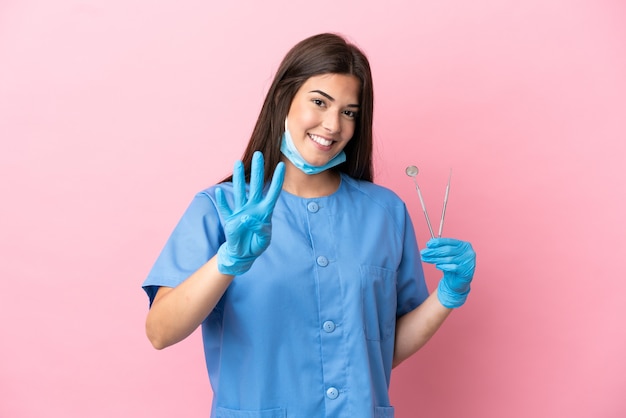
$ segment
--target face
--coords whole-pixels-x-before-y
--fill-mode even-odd
[[[355,76],[342,74],[326,74],[311,77],[302,85],[293,98],[287,118],[289,132],[298,151],[309,164],[316,166],[320,166],[325,164],[336,155],[343,150],[354,134],[359,105],[360,80]]]

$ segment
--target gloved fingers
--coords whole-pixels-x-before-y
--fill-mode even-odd
[[[285,172],[285,166],[283,162],[279,162],[275,169],[268,192],[265,197],[263,201],[263,205],[266,211],[267,219],[272,213],[281,191],[284,180]]]
[[[237,160],[234,165],[232,181],[233,185],[234,203],[235,206],[234,209],[236,211],[240,209],[245,205],[247,201],[246,194],[246,188],[244,168],[242,161]]]
[[[431,257],[458,256],[467,257],[476,256],[469,242],[448,238],[433,238],[426,243],[427,247],[421,251],[422,256]]]
[[[437,269],[442,271],[446,273],[456,273],[459,267],[458,264],[442,263],[438,263],[434,266],[438,268]]]
[[[432,263],[448,259],[453,261],[450,262],[460,262],[468,258],[472,258],[474,254],[472,250],[464,249],[453,247],[439,247],[441,248],[433,249],[427,248],[421,251],[422,260],[428,262]]]
[[[222,218],[226,219],[232,215],[232,210],[225,197],[224,193],[222,189],[218,187],[215,191],[216,202],[218,211],[222,217]]]
[[[271,234],[266,230],[271,227],[267,224],[259,224],[259,225],[263,231],[260,230],[252,237],[250,247],[253,254],[258,255],[262,253],[269,245],[271,238]]]
[[[233,198],[235,207],[231,208],[221,188],[216,188],[216,204],[221,215],[224,219],[224,229],[226,241],[220,248],[218,252],[218,268],[227,274],[241,274],[249,269],[252,263],[269,245],[271,237],[271,226],[270,219],[277,200],[282,189],[285,167],[283,163],[279,163],[275,169],[267,195],[263,198],[264,182],[264,159],[262,153],[257,151],[252,158],[248,193],[246,193],[245,171],[241,161],[236,162],[233,171]]]
[[[427,254],[422,256],[422,261],[426,262],[426,263],[439,265],[440,264],[454,264],[458,265],[464,262],[465,260],[464,258],[456,256],[444,256],[438,255],[434,256]]]
[[[269,231],[271,227],[269,224],[255,217],[244,214],[236,219],[234,219],[227,225],[230,232],[230,239],[227,239],[228,247],[232,254],[239,256],[257,256],[262,253],[269,243],[271,235]]]
[[[460,275],[460,276],[465,274],[466,272],[466,266],[457,264],[455,263],[437,263],[435,265],[437,269],[445,273],[450,273]]]
[[[426,246],[429,248],[435,248],[443,246],[454,246],[452,247],[460,246],[468,242],[462,241],[454,238],[440,237],[436,238],[432,238],[427,242]]]
[[[472,279],[474,272],[476,255],[470,243],[454,239],[446,238],[436,238],[430,240],[427,244],[427,248],[421,251],[421,256],[423,261],[430,264],[434,264],[436,268],[446,273],[450,273]]]
[[[247,215],[249,214],[239,212],[237,216],[233,216],[226,220],[224,227],[227,236],[227,240],[231,249],[240,248],[242,244],[241,243],[248,241],[253,235],[262,231],[263,224],[260,220],[253,216]]]
[[[448,257],[434,258],[422,257],[423,261],[430,264],[434,264],[438,269],[442,270],[455,271],[460,273],[473,275],[473,272],[475,268],[475,257]],[[443,269],[442,266],[447,266]]]
[[[264,161],[263,154],[259,151],[255,151],[252,158],[250,178],[250,182],[249,201],[256,203],[261,201],[262,194],[264,183]]]
[[[475,259],[475,254],[472,249],[465,250],[460,252],[454,249],[449,251],[438,249],[439,250],[423,249],[421,253],[422,260],[429,263],[453,263],[457,264],[466,263]]]
[[[451,273],[459,277],[471,280],[474,274],[475,266],[475,259],[465,259],[463,260],[439,260],[433,263],[437,269],[445,273]]]
[[[263,221],[254,216],[246,215],[248,214],[243,214],[239,220],[239,225],[250,233],[257,233],[261,231],[263,227]]]

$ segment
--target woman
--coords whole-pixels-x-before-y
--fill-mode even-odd
[[[195,196],[143,285],[151,300],[146,326],[149,341],[158,349],[177,343],[202,326],[206,362],[214,394],[211,417],[394,417],[388,394],[391,369],[417,351],[430,338],[454,308],[464,304],[473,274],[475,255],[469,243],[447,238],[430,239],[421,259],[437,265],[444,273],[436,292],[428,296],[413,228],[404,204],[391,190],[372,184],[372,135],[373,91],[369,64],[363,52],[335,34],[320,34],[301,41],[285,57],[270,88],[242,161],[235,164],[233,176]]]

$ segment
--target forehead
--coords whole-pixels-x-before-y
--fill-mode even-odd
[[[304,84],[300,88],[298,92],[304,94],[318,90],[323,92],[331,96],[338,101],[344,101],[352,103],[357,103],[359,97],[361,85],[360,81],[356,76],[347,74],[333,74],[326,74],[313,76],[306,80]]]

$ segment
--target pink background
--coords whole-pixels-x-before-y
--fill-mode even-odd
[[[392,395],[398,417],[518,418],[525,417],[614,418],[626,416],[625,245],[626,113],[626,5],[620,0],[436,1],[251,1],[247,3],[202,1],[4,0],[0,2],[0,257],[0,417],[207,417],[211,396],[198,333],[176,346],[157,353],[143,335],[148,300],[139,286],[194,193],[224,177],[242,152],[275,69],[288,48],[306,36],[323,31],[343,32],[361,46],[371,58],[376,88],[376,181],[397,191],[408,203],[422,244],[428,234],[413,185],[403,172],[409,163],[420,166],[419,182],[437,224],[448,170],[454,168],[445,235],[471,240],[479,256],[475,282],[468,304],[453,315],[428,346],[393,372]],[[428,267],[428,282],[433,289],[440,275]]]

